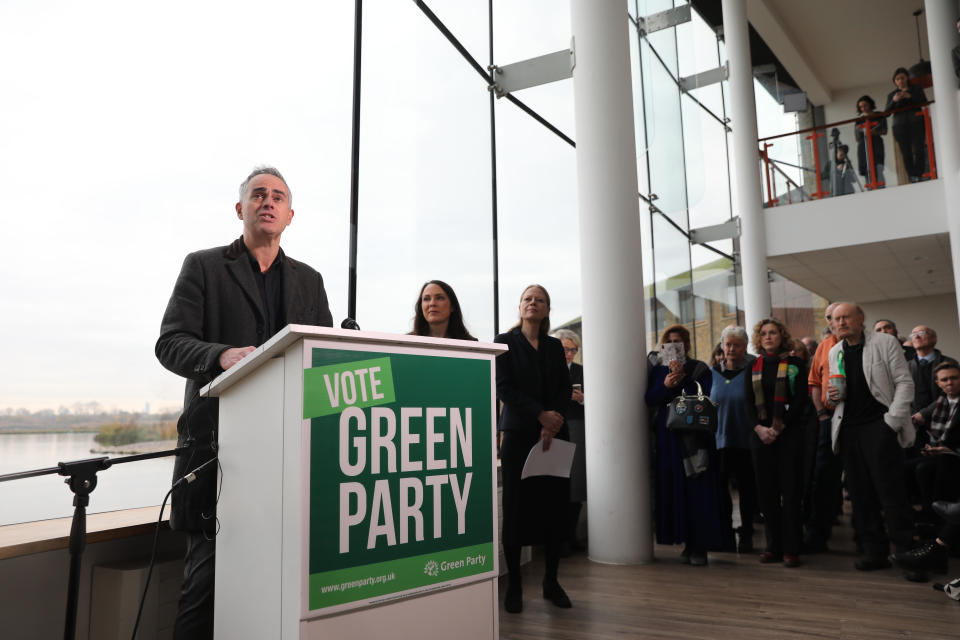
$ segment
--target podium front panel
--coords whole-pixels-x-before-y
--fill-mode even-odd
[[[431,349],[427,346],[349,343],[307,338],[303,343],[302,506],[301,617],[305,620],[388,603],[483,580],[495,582],[498,573],[497,560],[494,367],[491,353]]]

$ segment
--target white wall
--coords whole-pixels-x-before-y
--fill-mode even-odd
[[[939,181],[929,181],[898,187],[794,204],[765,210],[766,247],[768,256],[773,256],[877,242],[893,241],[901,238],[946,233],[948,229],[944,204],[944,191]]]
[[[873,322],[881,318],[886,318],[895,322],[901,336],[907,336],[914,326],[924,324],[934,329],[938,335],[938,347],[942,352],[955,358],[960,358],[960,329],[955,294],[937,295],[867,303],[862,305],[866,314],[868,327],[872,329]]]

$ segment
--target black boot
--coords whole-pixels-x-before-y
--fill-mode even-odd
[[[569,598],[563,589],[555,579],[545,579],[543,583],[543,597],[551,601],[556,606],[560,608],[571,608],[572,604]]]

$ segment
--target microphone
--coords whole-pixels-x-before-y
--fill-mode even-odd
[[[341,328],[345,329],[356,330],[360,330],[359,324],[352,318],[346,317],[341,323]]]

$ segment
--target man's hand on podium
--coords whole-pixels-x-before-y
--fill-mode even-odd
[[[225,371],[233,366],[247,355],[255,350],[255,347],[251,346],[239,348],[229,348],[223,351],[219,357],[219,366]]]

